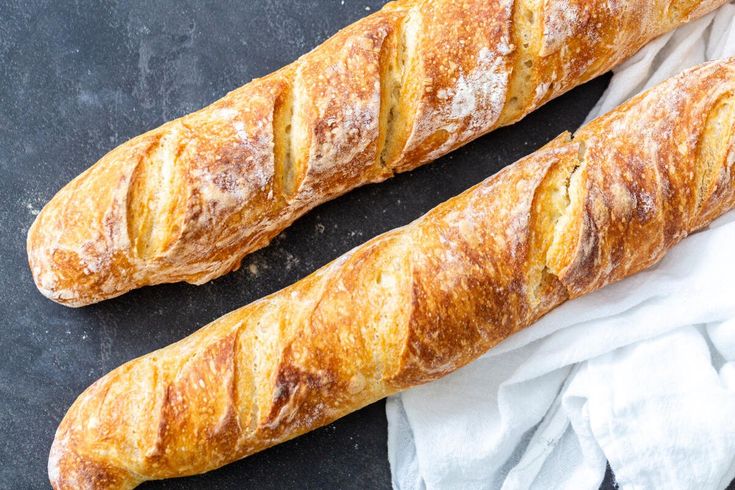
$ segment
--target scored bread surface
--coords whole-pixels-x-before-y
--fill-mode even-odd
[[[365,183],[376,182],[428,162],[497,127],[513,123],[540,105],[618,64],[656,36],[722,5],[726,0],[517,0],[405,0],[387,4],[382,10],[351,25],[293,63],[263,78],[254,80],[202,110],[170,122],[120,145],[61,190],[43,209],[29,231],[27,248],[31,270],[39,290],[51,299],[70,306],[81,306],[114,297],[140,286],[179,281],[201,284],[239,267],[243,256],[266,245],[273,237],[313,207]]]
[[[572,134],[567,133],[410,224],[374,238],[293,285],[220,318],[180,342],[127,363],[94,383],[75,401],[58,428],[49,459],[49,475],[54,488],[132,488],[146,480],[183,476],[206,472],[323,425],[397,391],[441,377],[461,367],[565,301],[609,284],[658,262],[671,246],[735,206],[735,58],[698,66],[655,87]]]

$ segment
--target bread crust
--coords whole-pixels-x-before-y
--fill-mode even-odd
[[[30,267],[38,289],[50,299],[69,306],[81,306],[111,298],[141,286],[182,281],[201,284],[238,268],[244,256],[258,249],[310,209],[349,190],[422,165],[495,128],[512,123],[554,97],[607,70],[636,51],[651,38],[723,4],[726,0],[639,0],[620,2],[597,0],[404,0],[387,4],[382,10],[345,28],[316,49],[271,75],[251,82],[201,110],[125,142],[67,185],[45,206],[28,232],[27,248]]]
[[[502,340],[530,324],[561,303],[649,267],[686,236],[735,206],[735,59],[701,65],[663,83],[570,135],[566,132],[542,148],[406,226],[378,236],[289,287],[224,316],[180,342],[127,363],[93,384],[75,401],[58,428],[49,459],[49,473],[53,488],[131,488],[145,480],[190,475],[208,471],[323,425],[392,393],[445,375],[465,365]]]

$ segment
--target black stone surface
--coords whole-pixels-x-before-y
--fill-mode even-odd
[[[0,267],[0,488],[47,488],[46,460],[56,427],[75,397],[97,378],[126,361],[177,340],[232,309],[288,285],[351,248],[384,231],[406,223],[547,142],[563,130],[575,130],[605,88],[608,76],[591,82],[544,107],[520,123],[487,136],[430,165],[378,185],[366,186],[323,206],[298,221],[267,248],[245,259],[241,270],[200,287],[182,284],[146,288],[104,303],[80,309],[69,309],[48,301],[35,290],[25,257],[25,235],[36,214],[57,190],[115,146],[144,131],[210,103],[236,87],[292,61],[342,27],[381,6],[378,0],[145,1],[85,0],[0,0],[0,225],[2,232]],[[146,484],[144,488],[390,488],[384,406],[381,401],[320,430],[204,476]],[[609,474],[605,488],[613,487]]]

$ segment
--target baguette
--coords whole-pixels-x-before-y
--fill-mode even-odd
[[[61,190],[43,209],[28,232],[28,259],[37,288],[52,300],[71,306],[80,306],[115,297],[139,286],[181,281],[201,284],[238,268],[244,256],[266,245],[273,237],[313,207],[358,186],[378,181],[428,162],[497,127],[513,123],[547,101],[613,67],[656,36],[721,5],[725,0],[634,0],[614,3],[606,0],[404,0],[386,5],[382,10],[351,25],[299,60],[264,78],[255,80],[206,108],[141,135],[116,148]]]
[[[323,425],[397,391],[444,376],[462,366],[565,301],[597,289],[656,263],[675,243],[735,206],[735,59],[701,65],[667,81],[580,129],[574,136],[566,132],[542,148],[406,226],[378,236],[289,287],[220,318],[184,340],[123,365],[96,382],[75,401],[58,428],[49,458],[49,475],[54,489],[100,488],[129,489],[146,480],[203,473]]]

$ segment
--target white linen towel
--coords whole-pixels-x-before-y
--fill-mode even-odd
[[[684,240],[653,268],[557,308],[532,327],[513,336],[470,365],[445,378],[387,399],[389,457],[394,488],[402,490],[435,489],[598,489],[608,460],[621,489],[722,489],[735,478],[735,212],[730,212],[705,230]],[[735,2],[654,41],[617,69],[607,90],[589,117],[608,111],[635,94],[697,63],[735,55]]]

